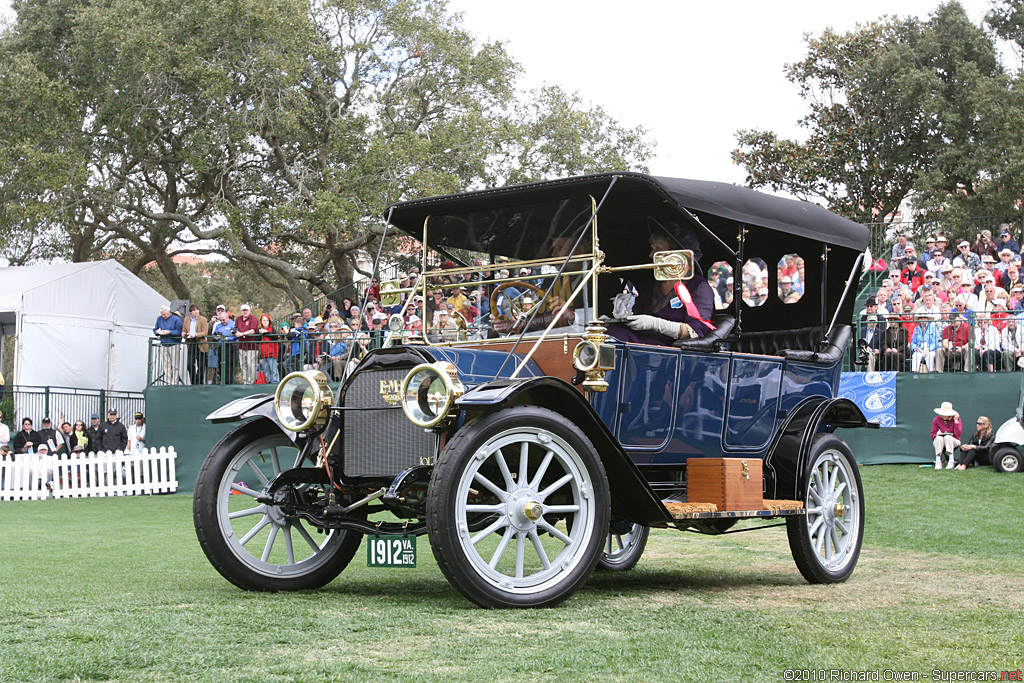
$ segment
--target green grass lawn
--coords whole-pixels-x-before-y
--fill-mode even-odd
[[[783,680],[785,669],[1014,670],[1024,667],[1024,475],[997,475],[988,467],[965,472],[937,472],[912,466],[877,466],[862,469],[868,505],[865,544],[856,572],[846,584],[809,586],[797,572],[782,528],[715,537],[656,530],[638,567],[630,573],[596,573],[586,587],[557,609],[489,612],[472,606],[448,587],[422,537],[417,569],[367,569],[364,549],[340,577],[320,592],[256,595],[235,589],[208,564],[195,538],[189,496],[1,503],[0,514],[0,680],[112,680],[309,681],[336,680],[690,681]]]

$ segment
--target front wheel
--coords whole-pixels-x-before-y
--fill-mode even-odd
[[[618,521],[613,521],[598,561],[598,568],[613,571],[626,571],[631,569],[636,565],[644,551],[649,535],[649,527],[643,524]]]
[[[1021,472],[1024,468],[1024,460],[1018,450],[1012,446],[1001,446],[992,454],[992,463],[996,472],[1007,473]]]
[[[858,559],[863,537],[864,502],[859,471],[847,444],[835,435],[827,434],[817,438],[811,448],[804,482],[805,515],[787,518],[787,531],[792,555],[802,575],[812,584],[844,582],[852,573]]]
[[[359,547],[362,535],[351,531],[333,531],[323,534],[282,507],[259,504],[255,498],[271,478],[283,470],[299,466],[304,460],[291,440],[272,421],[261,419],[245,423],[231,431],[214,447],[201,468],[194,494],[193,517],[199,542],[211,563],[230,582],[243,589],[265,591],[314,589],[327,584],[346,567]],[[306,498],[322,495],[322,484],[299,485]]]
[[[604,468],[593,445],[575,425],[551,410],[534,407],[515,407],[488,414],[467,423],[445,447],[434,469],[427,500],[427,527],[432,549],[441,570],[456,589],[474,603],[486,607],[542,607],[558,604],[584,585],[594,569],[609,526],[610,496]]]

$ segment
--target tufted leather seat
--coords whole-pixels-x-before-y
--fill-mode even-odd
[[[783,356],[789,360],[823,364],[831,364],[841,360],[846,345],[850,338],[851,330],[849,325],[838,325],[833,328],[831,336],[823,345],[821,339],[823,327],[817,326],[794,329],[763,332],[745,333],[734,346],[735,351],[767,355]]]
[[[719,350],[719,345],[732,330],[736,319],[728,313],[716,313],[713,317],[711,322],[715,325],[715,330],[709,332],[703,338],[693,339],[677,340],[673,343],[674,347],[690,350],[713,352]]]

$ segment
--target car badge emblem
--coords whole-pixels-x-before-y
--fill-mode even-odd
[[[388,406],[394,407],[399,405],[401,400],[401,381],[396,379],[390,380],[380,380],[380,395]]]

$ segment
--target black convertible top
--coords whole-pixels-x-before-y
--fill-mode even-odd
[[[867,248],[870,236],[868,228],[808,202],[777,197],[726,183],[652,176],[638,173],[614,172],[574,177],[401,202],[390,206],[391,223],[414,236],[421,237],[423,221],[428,216],[458,214],[592,196],[600,202],[614,177],[617,181],[606,203],[613,213],[628,213],[628,205],[638,207],[667,202],[676,208],[770,230],[779,231],[861,252]],[[617,226],[604,221],[600,232]]]

